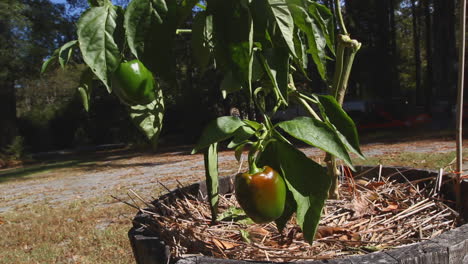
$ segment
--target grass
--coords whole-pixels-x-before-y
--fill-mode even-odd
[[[131,224],[131,220],[136,212],[130,207],[114,201],[110,198],[102,199],[96,199],[82,200],[68,203],[58,207],[51,207],[44,203],[32,205],[17,211],[8,212],[0,216],[0,245],[2,249],[0,253],[0,263],[84,263],[134,263],[133,257],[127,234]]]
[[[455,163],[456,151],[444,153],[428,153],[406,152],[395,154],[384,155],[369,157],[365,160],[356,159],[352,161],[356,164],[365,165],[376,165],[381,164],[385,166],[395,166],[412,167],[416,168],[436,170],[440,168],[444,168],[446,170],[455,170]],[[468,154],[468,149],[462,153],[465,158]]]

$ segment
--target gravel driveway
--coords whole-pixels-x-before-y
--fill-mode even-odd
[[[203,156],[199,154],[193,155],[188,154],[190,149],[186,148],[152,154],[123,151],[100,153],[95,160],[88,160],[75,165],[36,173],[23,178],[8,180],[0,184],[0,213],[19,208],[30,203],[42,201],[53,205],[72,200],[93,198],[111,194],[118,195],[123,194],[130,188],[144,195],[157,195],[151,192],[161,183],[172,188],[180,181],[184,185],[204,178]],[[402,143],[375,143],[362,145],[362,149],[365,155],[369,157],[387,154],[397,154],[403,152],[416,152],[437,153],[455,151],[455,141],[432,140],[420,140]],[[237,172],[239,166],[231,150],[220,153],[219,160],[220,175],[229,175]],[[301,149],[309,156],[319,158],[323,156],[322,152],[312,148]]]

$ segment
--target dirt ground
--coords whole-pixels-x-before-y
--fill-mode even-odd
[[[84,199],[100,197],[107,195],[123,196],[129,188],[147,197],[155,197],[160,193],[153,193],[161,183],[170,188],[176,187],[177,182],[185,185],[204,178],[203,156],[199,154],[190,155],[190,147],[181,147],[176,149],[162,150],[157,153],[146,153],[124,150],[110,151],[95,153],[93,157],[68,165],[51,166],[50,169],[40,170],[16,177],[11,177],[6,180],[0,181],[0,213],[14,210],[35,202],[43,202],[52,205],[77,199]],[[382,155],[397,155],[403,152],[445,153],[455,151],[455,141],[442,139],[424,139],[397,143],[368,143],[362,145],[362,150],[365,156],[370,157]],[[235,173],[239,170],[239,165],[231,151],[223,151],[219,157],[220,176],[229,175]],[[301,148],[307,155],[319,161],[323,156],[322,152],[312,148]],[[0,178],[9,175],[4,171],[0,171]],[[465,146],[468,141],[464,141]]]

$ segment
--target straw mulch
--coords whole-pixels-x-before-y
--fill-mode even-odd
[[[234,195],[225,195],[220,197],[219,221],[215,225],[211,225],[210,209],[208,203],[198,201],[192,194],[182,193],[181,198],[161,200],[151,205],[151,211],[143,210],[152,216],[153,221],[147,227],[155,232],[170,245],[173,259],[199,254],[229,259],[263,260],[276,261],[290,261],[316,259],[327,259],[356,254],[363,254],[429,239],[455,227],[457,213],[444,203],[439,195],[441,179],[433,178],[399,182],[393,176],[374,179],[356,179],[352,177],[346,177],[340,188],[341,199],[327,201],[316,237],[312,245],[305,242],[294,218],[290,220],[282,233],[278,232],[274,223],[264,224],[253,224],[239,209]],[[403,172],[398,178],[405,178]]]

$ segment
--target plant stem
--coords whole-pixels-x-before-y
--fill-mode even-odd
[[[320,117],[318,115],[313,109],[306,101],[305,99],[298,97],[298,100],[308,112],[311,116],[320,121],[322,121]]]
[[[176,32],[177,35],[184,34],[191,34],[192,32],[192,30],[190,29],[177,29]]]
[[[310,115],[318,120],[322,121],[320,117],[318,115],[313,109],[307,102],[304,98],[301,97],[300,92],[298,92],[296,87],[295,86],[293,78],[291,74],[289,76],[290,83],[289,81],[289,87],[293,92],[294,90],[293,96],[294,94],[296,98],[299,102],[307,111]]]
[[[328,174],[331,178],[331,185],[328,194],[328,198],[331,199],[339,199],[340,197],[338,189],[339,185],[338,183],[339,179],[339,177],[338,179],[340,173],[338,169],[337,168],[336,162],[336,158],[332,155],[326,152],[325,161],[327,168],[327,172]]]
[[[340,0],[335,0],[335,8],[336,12],[335,12],[338,17],[339,24],[342,32],[342,34],[347,35],[349,35],[348,34],[344,21],[341,10],[341,5]]]
[[[348,84],[348,82],[352,67],[357,50],[352,49],[349,55],[346,59],[344,67],[344,69],[338,88],[336,92],[335,97],[339,104],[342,105],[343,103]]]
[[[312,98],[302,93],[298,93],[298,96],[303,99],[312,103],[318,103],[318,100]]]
[[[345,47],[341,41],[338,41],[337,48],[336,59],[335,66],[335,70],[332,85],[332,89],[331,93],[336,97],[338,87],[342,77],[343,67],[343,63]]]
[[[249,173],[250,174],[254,174],[258,172],[259,170],[255,163],[255,155],[259,145],[259,142],[256,143],[251,149],[248,154]]]
[[[360,48],[362,44],[357,41],[352,39],[348,36],[345,28],[342,29],[347,35],[338,35],[338,48],[335,69],[335,73],[331,90],[331,92],[341,107],[343,103],[347,88],[350,74],[356,53]],[[325,157],[325,161],[327,165],[327,172],[332,181],[329,191],[329,199],[339,199],[338,187],[339,187],[338,181],[339,171],[336,166],[336,158],[328,152]],[[342,13],[337,13],[340,18]]]

